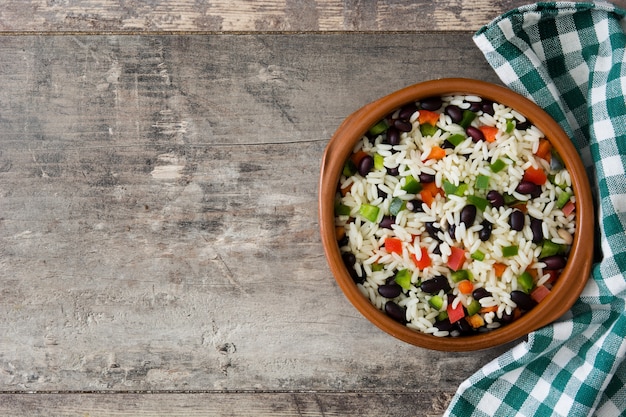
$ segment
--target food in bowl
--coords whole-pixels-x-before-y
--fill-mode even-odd
[[[361,292],[377,308],[396,321],[416,331],[442,337],[468,335],[487,332],[513,322],[531,310],[549,294],[566,264],[576,230],[576,199],[570,174],[549,140],[532,122],[509,106],[471,94],[448,94],[432,96],[404,105],[373,125],[354,147],[343,168],[337,187],[335,213],[336,238],[346,267]]]

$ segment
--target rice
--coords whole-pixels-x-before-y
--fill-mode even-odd
[[[537,288],[550,290],[560,271],[546,270],[548,256],[567,257],[575,229],[574,197],[569,174],[554,152],[537,154],[547,139],[541,131],[516,110],[475,96],[456,95],[441,97],[442,104],[438,110],[423,110],[416,101],[417,109],[405,120],[412,125],[412,131],[399,133],[399,143],[389,144],[387,139],[402,109],[397,110],[378,125],[380,131],[366,134],[356,145],[338,184],[336,225],[346,232],[339,242],[342,253],[355,255],[347,265],[359,289],[379,310],[388,311],[389,302],[395,304],[403,314],[391,316],[414,330],[441,337],[469,334],[498,328],[527,312],[518,305],[535,304],[542,299]],[[468,125],[481,130],[482,126],[497,127],[495,135],[478,139],[469,134]],[[446,277],[448,285],[436,291],[428,288],[428,282],[438,276]],[[398,296],[386,298],[378,291],[385,286],[396,288]],[[523,225],[512,224],[512,212],[523,211]],[[463,126],[454,113],[455,109],[473,120]],[[531,181],[532,191],[522,189],[520,183]],[[468,219],[467,206],[474,206],[475,214]],[[545,174],[531,179],[529,171]],[[491,192],[497,193],[505,204],[500,204]],[[399,246],[390,249],[392,240]],[[370,165],[361,162],[366,156]]]

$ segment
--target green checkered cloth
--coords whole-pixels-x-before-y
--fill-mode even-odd
[[[590,279],[579,299],[568,313],[557,322],[531,333],[528,339],[488,364],[460,385],[445,416],[626,416],[626,307],[626,56],[626,13],[608,3],[549,2],[530,5],[513,10],[494,20],[475,34],[474,40],[505,85],[540,104],[563,127],[577,147],[588,170],[597,201],[597,256]]]

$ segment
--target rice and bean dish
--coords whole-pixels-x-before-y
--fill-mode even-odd
[[[514,321],[546,297],[566,264],[575,231],[575,199],[568,171],[544,134],[521,114],[510,107],[474,96],[453,95],[429,98],[404,106],[372,126],[354,148],[344,167],[338,186],[335,204],[335,221],[337,238],[344,262],[358,288],[376,307],[412,329],[437,336],[457,336],[492,330]]]

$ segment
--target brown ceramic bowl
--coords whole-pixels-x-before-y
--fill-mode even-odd
[[[338,284],[351,303],[371,322],[394,337],[416,346],[443,351],[468,351],[489,348],[513,341],[560,318],[577,300],[586,283],[592,265],[594,216],[590,187],[584,167],[574,146],[560,126],[545,112],[529,100],[506,88],[481,81],[455,78],[428,81],[407,87],[368,104],[345,119],[327,145],[322,161],[319,191],[319,217],[322,242],[330,268]],[[564,161],[572,179],[574,192],[576,196],[576,231],[567,264],[549,295],[531,310],[512,323],[492,331],[468,336],[452,337],[439,337],[415,331],[392,319],[373,305],[358,289],[343,263],[334,228],[334,199],[343,166],[355,145],[370,127],[399,107],[422,98],[456,93],[475,95],[509,106],[524,115],[545,134]]]

